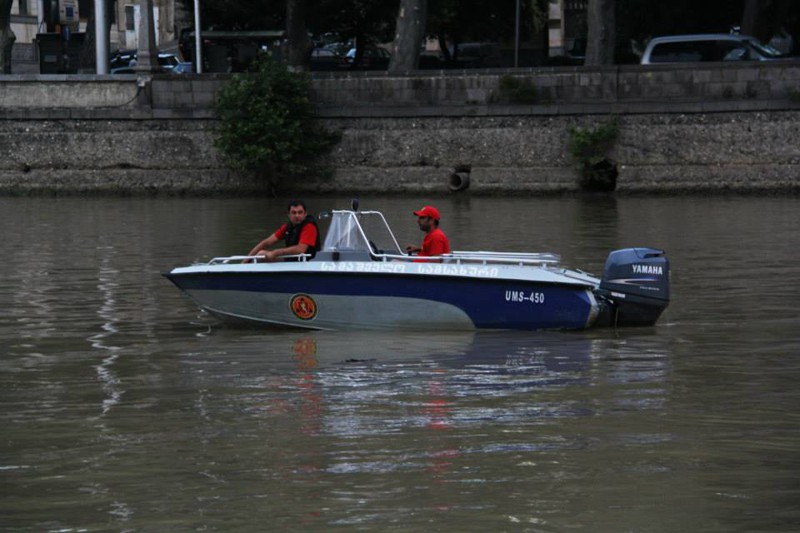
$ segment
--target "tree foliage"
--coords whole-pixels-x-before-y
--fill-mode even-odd
[[[615,62],[630,62],[639,60],[632,53],[632,43],[642,44],[653,36],[688,33],[727,32],[734,26],[741,26],[743,33],[750,33],[766,41],[783,26],[800,42],[800,0],[671,0],[667,2],[648,0],[601,0],[605,4],[615,4]],[[306,14],[306,25],[311,34],[344,43],[348,47],[358,45],[357,53],[359,57],[367,45],[394,41],[399,0],[306,0],[309,8]],[[489,41],[510,44],[514,38],[515,1],[489,2],[482,0],[427,0],[426,36],[439,39],[446,60],[449,52],[446,43]],[[286,29],[287,5],[298,0],[216,0],[200,4],[205,29],[247,30],[251,29]],[[522,41],[546,46],[549,0],[520,0],[522,9]],[[192,11],[192,0],[182,0],[188,10]]]
[[[219,90],[215,104],[215,110],[218,120],[215,143],[227,162],[233,169],[250,173],[265,180],[274,188],[280,179],[296,175],[308,169],[307,164],[312,157],[332,146],[336,137],[316,125],[314,111],[310,96],[310,80],[307,74],[292,72],[266,54],[261,54],[252,63],[250,72],[234,75],[229,83]]]
[[[616,165],[608,156],[619,135],[619,124],[615,116],[593,128],[587,127],[572,127],[568,129],[569,138],[568,143],[568,150],[570,154],[578,164],[581,174],[580,185],[584,190],[593,191],[611,191],[615,188],[617,173]]]
[[[230,30],[272,30],[283,29],[285,25],[286,0],[257,0],[253,1],[229,0],[214,0],[200,3],[203,29]],[[181,0],[183,6],[189,13],[193,12],[194,0]]]
[[[428,25],[428,34],[455,43],[473,41],[512,41],[515,30],[515,1],[493,2],[485,2],[485,0],[429,0]],[[523,40],[527,40],[537,30],[546,25],[547,0],[521,0],[521,30]]]
[[[398,12],[399,0],[320,0],[309,14],[308,26],[311,32],[316,35],[328,34],[336,41],[346,44],[345,48],[356,47],[356,54],[354,60],[354,64],[361,64],[366,47],[379,43],[389,42],[394,38],[395,22]]]

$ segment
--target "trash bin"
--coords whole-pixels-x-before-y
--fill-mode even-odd
[[[67,33],[39,33],[36,37],[39,55],[39,64],[40,74],[77,74],[80,64],[80,56],[86,36],[85,32]]]

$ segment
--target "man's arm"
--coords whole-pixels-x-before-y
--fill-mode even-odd
[[[297,243],[299,244],[289,247],[281,248],[269,251],[263,253],[263,257],[268,261],[273,261],[283,256],[303,254],[307,252],[309,246],[303,243]]]
[[[257,244],[247,255],[250,256],[255,256],[261,251],[275,244],[279,240],[274,232],[268,237]]]
[[[304,227],[301,233],[299,243],[290,247],[280,248],[270,251],[264,252],[263,257],[269,261],[274,261],[280,257],[290,255],[297,255],[307,253],[310,247],[316,244],[317,236],[317,231],[315,227],[309,224]]]

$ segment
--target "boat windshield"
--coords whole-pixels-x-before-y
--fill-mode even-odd
[[[349,211],[332,211],[331,216],[331,222],[323,246],[323,251],[358,251],[391,254],[402,254],[396,240],[383,216],[380,212],[372,211],[357,212]]]

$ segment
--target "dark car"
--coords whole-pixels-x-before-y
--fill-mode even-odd
[[[170,73],[178,75],[185,74],[190,74],[194,73],[193,66],[193,62],[180,62],[171,69]]]
[[[322,47],[320,48],[315,48],[312,52],[310,62],[310,69],[313,71],[323,71],[338,70],[341,66],[342,59],[334,50]]]
[[[340,67],[356,70],[387,70],[391,58],[391,54],[386,49],[378,47],[367,47],[364,51],[360,61],[357,64],[355,60],[356,52],[356,48],[352,48],[340,59]]]
[[[111,73],[120,73],[119,69],[131,68],[136,66],[137,62],[137,56],[138,50],[116,50],[110,57],[109,61]],[[159,53],[157,61],[160,67],[166,71],[170,70],[181,62],[176,55],[168,53]]]
[[[130,66],[131,61],[136,59],[137,50],[133,49],[120,49],[122,50],[117,50],[110,55],[109,61],[111,70]]]
[[[474,43],[459,43],[456,49],[451,47],[449,51],[453,62],[460,68],[497,68],[501,66],[502,60],[502,55],[498,43],[490,42],[476,42]]]
[[[135,74],[137,73],[134,67],[124,66],[126,67],[119,67],[113,68],[110,70],[110,74],[114,75],[121,74]]]

